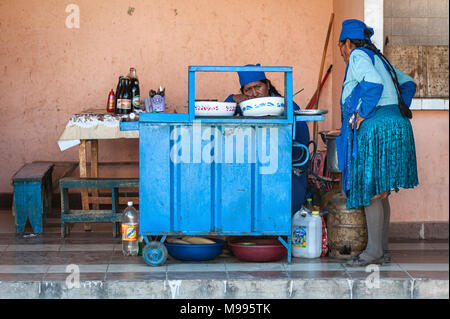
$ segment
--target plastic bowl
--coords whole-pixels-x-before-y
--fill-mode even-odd
[[[244,116],[280,116],[284,114],[284,97],[260,97],[258,98],[250,99],[239,103],[242,110]]]
[[[281,259],[287,255],[287,249],[281,243],[278,239],[260,238],[254,238],[256,239],[235,240],[231,241],[228,245],[230,246],[233,253],[237,258],[243,261],[260,262],[276,261]]]
[[[198,261],[205,260],[210,260],[216,258],[220,254],[225,243],[223,240],[214,238],[208,238],[216,242],[215,244],[180,244],[164,242],[169,254],[174,258],[181,260],[188,260],[186,261],[194,260]]]
[[[195,101],[195,116],[219,116],[221,117],[226,116],[232,116],[234,115],[237,103],[231,102],[204,101]]]

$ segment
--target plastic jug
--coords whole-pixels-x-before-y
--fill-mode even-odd
[[[322,252],[322,221],[318,211],[312,211],[310,214],[307,209],[303,208],[295,213],[292,219],[292,254],[294,257],[313,258],[319,258]]]

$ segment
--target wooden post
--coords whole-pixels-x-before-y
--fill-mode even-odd
[[[95,177],[96,179],[99,175],[98,174],[98,140],[91,140],[91,177]],[[97,197],[98,197],[98,189],[96,188],[92,190],[92,196]],[[93,209],[99,209],[99,204],[97,203],[93,203]]]
[[[319,75],[318,79],[317,94],[317,95],[313,109],[317,109],[318,107],[320,95],[320,88],[322,79],[322,75],[326,56],[327,49],[334,18],[334,13],[332,13],[330,17],[329,25],[323,52]],[[314,120],[313,127],[313,140],[317,145],[318,129],[318,122]]]
[[[81,142],[79,146],[79,163],[80,177],[84,178],[88,177],[87,170],[87,163],[86,150],[87,140],[82,140],[79,142]],[[82,207],[83,210],[89,210],[89,198],[88,189],[82,189],[81,191]],[[85,231],[89,231],[91,230],[91,226],[88,222],[84,224],[84,229]]]

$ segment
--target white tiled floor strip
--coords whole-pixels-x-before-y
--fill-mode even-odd
[[[403,270],[410,271],[449,271],[449,264],[441,263],[400,263],[398,264]]]
[[[121,249],[121,245],[113,244],[68,244],[64,245],[60,244],[12,244],[10,245],[0,245],[0,252],[5,251],[107,251]],[[389,249],[394,251],[403,250],[449,250],[449,244],[445,243],[389,243]]]
[[[213,264],[169,264],[158,267],[151,267],[145,264],[100,264],[78,265],[81,272],[90,273],[102,272],[119,273],[144,272],[208,272],[212,271],[217,272],[248,271],[252,272],[263,271],[309,271],[313,272],[318,271],[342,271],[347,270],[351,272],[358,271],[365,271],[365,267],[346,267],[342,264],[338,263],[299,263],[295,264],[277,263],[265,263],[263,267],[257,264],[249,263],[215,263]],[[71,272],[67,268],[68,265],[0,265],[0,273],[62,273]],[[380,271],[449,271],[449,264],[441,263],[392,263],[378,267]]]
[[[392,250],[449,250],[449,244],[447,243],[390,243],[389,245],[389,249]]]
[[[295,260],[294,258],[293,263],[281,262],[266,263],[226,262],[208,263],[204,264],[188,263],[171,263],[158,267],[151,267],[145,264],[97,264],[77,265],[81,272],[90,273],[125,273],[134,272],[138,273],[149,272],[222,272],[245,271],[255,272],[262,271],[266,272],[275,271],[307,271],[315,272],[326,271],[365,271],[365,268],[361,267],[355,268],[345,267],[345,261],[341,262],[326,262],[307,260]],[[12,244],[10,245],[0,245],[0,252],[49,252],[104,251],[121,250],[121,244]],[[66,269],[68,265],[0,265],[0,273],[30,274],[35,273],[64,273],[71,271]],[[380,266],[380,271],[449,271],[449,263],[392,263],[386,265]],[[449,243],[391,243],[389,246],[391,251],[406,251],[411,250],[418,251],[422,250],[427,251],[442,251],[449,250]]]
[[[50,265],[0,265],[0,273],[12,273],[19,274],[24,273],[22,274],[29,273],[46,273]]]

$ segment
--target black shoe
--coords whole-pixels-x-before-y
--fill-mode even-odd
[[[391,263],[391,255],[389,251],[384,251],[383,260],[384,263]]]

